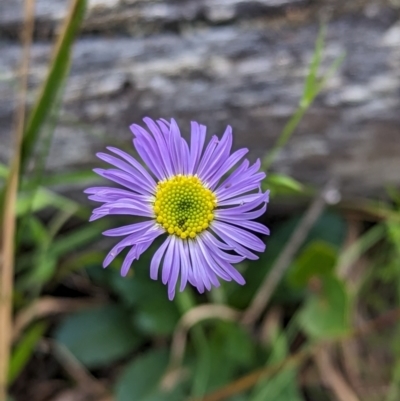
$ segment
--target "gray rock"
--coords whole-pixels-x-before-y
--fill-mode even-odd
[[[236,148],[249,147],[251,160],[264,156],[271,147],[298,104],[318,31],[315,13],[330,11],[332,16],[329,26],[323,71],[345,50],[348,56],[339,72],[334,76],[300,125],[295,134],[272,168],[306,182],[321,185],[331,176],[339,177],[344,195],[378,194],[387,183],[400,184],[400,54],[397,12],[384,2],[359,2],[357,6],[344,6],[339,1],[263,0],[248,2],[237,0],[184,0],[178,1],[92,0],[82,33],[75,46],[71,74],[68,81],[61,114],[48,162],[48,168],[52,170],[78,169],[100,163],[94,157],[95,152],[110,144],[131,148],[131,136],[128,126],[145,116],[177,119],[183,132],[188,133],[190,119],[200,121],[209,127],[209,133],[221,134],[227,124],[233,125]],[[16,68],[21,50],[15,34],[21,26],[21,0],[0,2],[0,33],[4,35],[0,43],[0,159],[5,160],[10,156],[10,137],[12,116],[15,108]],[[28,102],[32,102],[44,77],[51,51],[54,28],[65,14],[67,0],[38,0],[37,16],[40,23],[35,32],[37,39],[33,45]]]

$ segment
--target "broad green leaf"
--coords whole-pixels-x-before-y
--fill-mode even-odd
[[[208,342],[210,359],[208,369],[207,391],[211,391],[228,383],[236,377],[239,373],[256,365],[256,350],[255,345],[247,332],[236,324],[231,322],[218,321],[213,324],[213,328],[210,331]]]
[[[184,399],[183,395],[179,387],[168,393],[164,392],[160,389],[160,382],[166,370],[168,362],[168,351],[164,349],[159,350],[152,350],[134,359],[125,369],[117,381],[115,389],[116,401],[175,401]]]
[[[350,298],[347,290],[343,282],[336,277],[332,275],[330,276],[323,276],[321,279],[321,288],[317,294],[313,294],[307,299],[298,316],[299,322],[303,330],[312,338],[330,338],[345,334],[350,329],[349,320]]]
[[[132,317],[135,327],[146,333],[156,335],[167,335],[172,334],[179,319],[179,314],[177,309],[175,303],[168,301],[165,291],[160,292],[163,296],[161,298],[152,291],[153,296],[147,297],[143,301],[138,303],[138,308]]]
[[[301,287],[306,286],[309,281],[312,277],[324,275],[332,273],[337,262],[338,254],[337,250],[335,247],[324,241],[316,240],[308,245],[301,253],[295,261],[288,275],[288,283],[296,287]]]
[[[244,328],[235,323],[231,322],[219,321],[215,328],[214,337],[214,341],[219,342],[221,348],[226,358],[235,363],[245,366],[251,366],[255,361],[256,355],[256,351],[254,347],[254,343],[249,334]]]
[[[9,366],[8,381],[11,385],[21,372],[26,365],[30,358],[38,342],[43,335],[47,327],[45,323],[39,322],[41,323],[37,323],[28,329],[21,339],[16,345],[12,353]]]
[[[129,316],[124,309],[116,305],[107,305],[75,313],[65,318],[58,328],[55,334],[56,340],[65,345],[72,354],[85,365],[90,368],[105,366],[121,358],[125,357],[131,352],[136,349],[143,340],[138,333],[134,331],[129,322]]]

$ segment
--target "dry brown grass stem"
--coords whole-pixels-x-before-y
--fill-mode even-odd
[[[335,180],[330,180],[322,190],[315,198],[306,212],[303,218],[293,233],[289,240],[272,267],[270,272],[259,288],[250,305],[243,315],[242,323],[251,327],[260,317],[267,305],[276,288],[295,255],[306,238],[308,233],[323,211],[327,203],[335,203],[335,198],[331,195],[337,192]]]
[[[335,396],[338,401],[360,401],[357,395],[355,392],[349,385],[341,373],[334,365],[332,360],[331,351],[331,347],[327,346],[328,347],[320,348],[314,355],[314,360],[319,370],[322,381],[332,392]]]
[[[108,388],[100,381],[95,378],[74,356],[66,347],[50,339],[42,339],[41,345],[46,347],[51,354],[55,357],[70,377],[74,380],[76,384],[86,396],[89,399],[104,400],[113,401],[114,399],[110,394]]]
[[[10,173],[6,187],[6,191],[4,203],[4,210],[2,234],[2,251],[0,263],[0,326],[1,330],[0,334],[0,401],[5,401],[7,396],[7,388],[8,370],[12,333],[12,306],[13,284],[14,260],[14,244],[16,227],[15,212],[15,207],[17,199],[18,181],[20,166],[20,154],[24,132],[26,108],[26,97],[30,56],[30,51],[34,26],[34,18],[35,0],[25,0],[24,12],[25,18],[22,33],[23,52],[19,71],[20,81],[18,96],[18,104],[15,119],[15,147],[14,156],[11,163]]]

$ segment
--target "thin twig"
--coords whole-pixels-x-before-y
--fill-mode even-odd
[[[221,401],[226,399],[231,396],[235,395],[249,389],[257,383],[261,379],[273,376],[282,370],[298,366],[305,362],[312,354],[315,348],[308,347],[278,363],[262,368],[251,373],[216,391],[204,397],[202,400],[198,399],[194,399],[190,401]]]
[[[87,395],[97,399],[104,397],[110,400],[114,399],[110,396],[109,391],[105,385],[94,377],[75,357],[65,346],[50,339],[42,339],[42,345],[46,346],[53,355],[58,361],[71,378],[75,381],[79,388],[83,389]]]
[[[26,108],[26,98],[31,45],[34,26],[34,18],[35,0],[26,0],[24,10],[25,19],[22,34],[23,51],[20,68],[20,87],[18,99],[18,108],[15,115],[15,149],[8,180],[5,197],[2,237],[2,261],[0,273],[0,325],[1,329],[0,346],[0,401],[5,401],[7,396],[7,380],[12,331],[12,305],[13,283],[14,261],[14,243],[16,227],[15,208],[17,198],[20,164],[20,155],[24,132]]]
[[[298,226],[290,238],[287,244],[279,256],[265,280],[261,285],[247,310],[245,312],[242,319],[242,323],[250,326],[259,318],[269,301],[281,279],[306,237],[312,227],[324,210],[326,203],[336,203],[339,197],[334,180],[330,180],[324,188],[316,197],[312,203]]]

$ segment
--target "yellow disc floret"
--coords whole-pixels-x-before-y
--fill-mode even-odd
[[[217,202],[215,194],[210,189],[206,188],[198,177],[194,176],[177,175],[167,180],[159,182],[156,189],[155,200],[153,208],[156,216],[156,221],[163,226],[167,233],[176,235],[183,239],[194,238],[201,232],[208,228],[209,224],[214,218],[213,210],[215,209]]]

